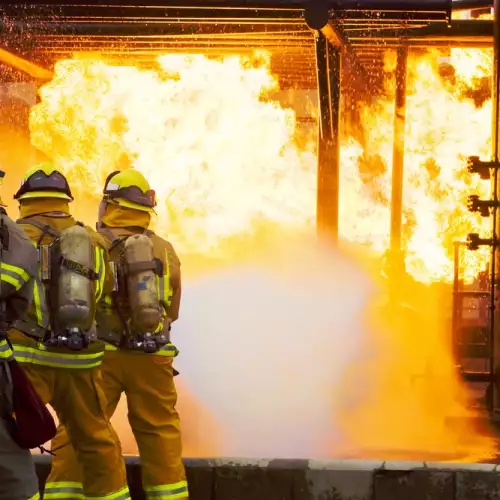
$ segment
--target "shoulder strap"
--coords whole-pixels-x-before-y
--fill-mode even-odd
[[[102,233],[111,241],[111,245],[108,251],[110,253],[116,248],[122,245],[123,245],[124,241],[129,237],[129,235],[121,237],[119,237],[115,236],[112,231],[108,228],[104,227],[100,229],[100,233]]]
[[[38,240],[38,246],[45,235],[49,234],[55,238],[59,238],[60,234],[57,230],[53,229],[51,226],[33,218],[21,218],[16,221],[17,225],[18,224],[30,225],[36,227],[42,231],[42,233]]]
[[[101,227],[103,228],[100,228],[99,232],[105,234],[108,239],[112,242],[113,244],[116,239],[115,235],[113,233],[110,229],[106,227]]]

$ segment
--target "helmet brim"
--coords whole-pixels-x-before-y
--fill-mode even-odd
[[[153,208],[147,206],[132,202],[126,199],[122,198],[114,198],[112,199],[106,199],[107,202],[113,204],[132,209],[153,214],[157,214]]]
[[[32,192],[27,192],[21,195],[16,199],[19,201],[28,199],[49,198],[61,199],[69,201],[74,201],[71,197],[63,193],[54,191],[30,191]]]

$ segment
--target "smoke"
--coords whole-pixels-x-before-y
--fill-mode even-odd
[[[363,326],[365,310],[374,291],[372,282],[359,266],[340,253],[321,248],[314,240],[293,239],[276,246],[264,256],[262,251],[252,260],[210,272],[200,277],[189,280],[184,289],[181,317],[174,327],[174,341],[182,351],[177,363],[183,383],[201,405],[209,409],[216,422],[219,433],[218,453],[225,456],[304,458],[332,456],[331,447],[341,442],[342,436],[334,424],[336,411],[347,402],[333,397],[337,387],[341,385],[346,369],[364,357],[370,347]]]
[[[254,458],[371,458],[375,459],[473,461],[490,457],[495,444],[491,439],[480,435],[473,421],[460,420],[475,414],[467,408],[472,401],[457,376],[442,319],[436,312],[443,305],[431,288],[421,284],[401,282],[396,303],[386,301],[383,287],[360,256],[323,247],[312,237],[286,237],[275,231],[270,240],[237,245],[246,247],[247,253],[229,256],[225,262],[201,258],[184,258],[184,283],[181,317],[173,326],[173,340],[182,352],[174,364],[181,373],[177,380],[185,457],[234,456]],[[120,437],[124,453],[137,453],[137,447],[127,421],[125,400],[111,419]],[[449,417],[461,417],[453,426],[448,423]],[[413,307],[400,304],[409,296]]]

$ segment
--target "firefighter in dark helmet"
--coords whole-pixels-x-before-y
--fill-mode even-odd
[[[22,363],[26,373],[44,402],[51,405],[71,437],[82,471],[83,495],[92,499],[120,500],[130,498],[127,484],[125,467],[119,442],[106,414],[106,403],[101,387],[100,365],[104,355],[103,343],[95,341],[95,317],[96,305],[103,295],[109,263],[104,241],[95,231],[78,222],[71,216],[69,204],[73,199],[67,179],[48,162],[37,165],[28,171],[15,197],[20,207],[20,218],[17,222],[38,249],[39,273],[35,281],[32,305],[24,320],[17,321],[8,333],[14,345],[15,360]],[[71,489],[60,486],[58,499],[66,494],[72,499]]]
[[[179,500],[189,498],[182,458],[180,425],[178,413],[175,408],[177,396],[174,380],[173,359],[178,353],[169,336],[170,324],[178,318],[181,292],[180,262],[171,244],[148,229],[156,202],[154,193],[141,173],[132,169],[112,173],[106,181],[99,214],[98,231],[107,240],[114,280],[113,292],[105,297],[104,304],[98,311],[98,336],[106,343],[107,349],[102,367],[104,392],[108,401],[108,416],[113,415],[122,393],[126,394],[129,421],[138,446],[142,466],[143,488],[148,499]],[[62,483],[77,484],[82,478],[65,430],[61,426],[51,445],[56,454],[47,485]]]
[[[14,356],[5,334],[7,325],[24,316],[31,304],[33,293],[33,283],[38,271],[38,256],[36,250],[22,228],[16,225],[7,215],[4,202],[0,199],[0,353],[0,498],[7,500],[34,500],[39,498],[37,478],[30,451],[19,447],[9,433],[8,423],[13,411],[13,388],[10,373],[9,362]],[[0,184],[3,180],[4,172],[0,171]]]

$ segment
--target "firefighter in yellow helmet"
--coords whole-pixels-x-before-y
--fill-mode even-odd
[[[30,451],[19,447],[9,433],[9,420],[13,412],[13,397],[14,389],[9,364],[14,356],[6,336],[6,325],[24,316],[32,301],[33,293],[33,283],[38,271],[38,257],[35,249],[21,227],[17,226],[7,215],[4,202],[0,198],[0,240],[1,244],[0,259],[0,444],[0,498],[8,500],[34,500],[39,498],[37,477]],[[0,184],[3,180],[4,172],[0,170]]]
[[[130,499],[126,478],[126,472],[120,444],[107,416],[105,398],[101,388],[101,374],[99,367],[104,356],[104,344],[95,340],[95,317],[96,305],[105,292],[105,279],[109,264],[105,242],[95,231],[76,221],[70,214],[69,203],[73,198],[66,178],[49,163],[42,163],[29,170],[14,198],[20,202],[20,218],[17,222],[38,249],[39,273],[35,280],[33,303],[26,317],[16,322],[9,332],[16,360],[22,364],[26,373],[44,402],[51,405],[71,437],[82,471],[83,494],[88,498],[107,500]],[[59,499],[65,494],[74,499],[70,488],[59,484]]]
[[[113,292],[105,297],[105,302],[98,312],[98,335],[106,344],[106,354],[102,365],[103,387],[108,403],[108,416],[112,416],[123,392],[127,398],[129,422],[138,445],[142,467],[143,487],[148,499],[179,500],[188,499],[187,483],[182,460],[180,421],[175,407],[177,396],[174,380],[173,358],[179,353],[170,340],[170,324],[178,318],[181,293],[180,262],[171,244],[148,230],[156,202],[154,193],[141,173],[136,170],[127,170],[120,172],[113,172],[106,181],[99,214],[98,231],[108,242],[109,253],[114,276]],[[76,485],[81,481],[78,465],[64,428],[60,426],[52,444],[52,450],[56,455],[53,459],[51,473],[46,484],[44,499],[61,498],[46,493],[63,481]],[[156,288],[150,288],[150,283],[156,283]]]

